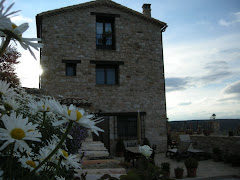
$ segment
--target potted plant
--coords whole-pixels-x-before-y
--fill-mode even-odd
[[[123,140],[118,140],[117,144],[116,145],[116,156],[121,157],[125,156],[124,155],[125,147]]]
[[[178,167],[174,169],[175,175],[176,178],[179,179],[183,177],[183,175],[184,169],[182,167]]]
[[[213,151],[212,157],[215,162],[218,162],[222,160],[222,152],[220,148],[219,147],[215,147],[215,149],[214,147],[212,151]]]
[[[232,166],[239,167],[240,165],[240,155],[238,154],[232,154],[231,157],[231,162]]]
[[[229,130],[229,136],[233,136],[233,131],[231,130]]]
[[[203,130],[203,132],[205,136],[209,136],[210,134],[210,130]]]
[[[161,163],[161,171],[164,177],[165,176],[167,178],[171,177],[170,176],[170,163],[166,162],[162,162],[164,163]]]
[[[196,177],[196,173],[198,165],[198,160],[194,158],[190,158],[186,159],[184,163],[186,167],[187,171],[187,176],[190,177]]]

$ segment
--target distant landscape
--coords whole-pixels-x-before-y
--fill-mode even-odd
[[[197,130],[198,125],[201,129],[207,129],[208,125],[210,121],[211,120],[182,120],[180,121],[169,121],[169,125],[170,125],[172,131],[180,131],[190,129],[194,131],[195,133]],[[240,128],[240,119],[216,119],[217,123],[218,121],[220,125],[219,133],[225,135],[229,133],[227,132],[231,130],[234,131],[238,128]]]

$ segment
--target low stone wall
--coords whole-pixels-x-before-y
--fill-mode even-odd
[[[195,142],[194,148],[205,150],[207,152],[212,153],[212,149],[218,147],[224,152],[229,152],[235,154],[240,154],[240,136],[230,136],[212,135],[208,136],[200,135],[192,135],[190,136],[192,141]]]

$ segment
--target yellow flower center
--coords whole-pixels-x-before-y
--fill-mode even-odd
[[[51,110],[50,109],[49,105],[48,107],[47,105],[47,111]],[[44,108],[42,109],[45,109],[45,105],[41,106]]]
[[[20,140],[25,137],[25,133],[22,129],[18,128],[16,128],[11,131],[11,136],[12,138]]]
[[[18,27],[16,24],[12,24],[12,30],[13,30]],[[21,35],[17,35],[20,37],[22,37],[22,34],[19,34]]]
[[[81,120],[79,119],[82,118],[82,114],[78,111],[76,111],[77,118],[76,121],[77,121]],[[70,116],[72,110],[68,110],[68,115]]]
[[[33,161],[29,161],[31,160],[27,161],[26,160],[26,164],[34,168],[36,167],[36,163]]]
[[[64,156],[64,157],[68,157],[68,153],[66,151],[62,150],[61,150]]]

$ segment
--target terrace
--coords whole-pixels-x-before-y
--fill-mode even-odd
[[[202,149],[209,154],[209,158],[206,160],[199,160],[197,171],[197,175],[195,178],[191,178],[187,177],[187,170],[184,164],[184,159],[182,159],[178,162],[175,158],[171,159],[170,157],[166,157],[166,153],[157,153],[155,156],[155,164],[161,168],[161,163],[166,162],[170,163],[170,178],[175,179],[174,169],[181,166],[184,170],[183,179],[192,180],[190,179],[197,180],[240,180],[240,166],[238,161],[237,166],[233,166],[231,162],[223,160],[216,162],[212,157],[214,147],[219,147],[223,152],[227,152],[234,153],[239,155],[240,143],[240,136],[232,136],[232,137],[216,135],[205,136],[203,135],[191,135],[191,140],[195,142],[195,148]],[[120,174],[125,174],[125,169],[119,165],[120,162],[124,162],[124,157],[113,157],[113,159],[92,161],[87,161],[83,162],[83,170],[77,173],[88,172],[87,179],[101,178],[100,177],[105,174],[109,174],[114,177],[119,177]],[[90,166],[84,166],[88,163],[90,163]]]

